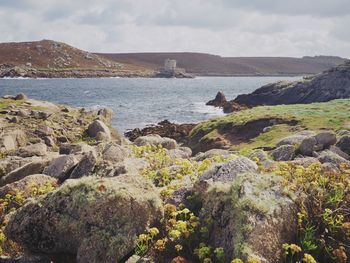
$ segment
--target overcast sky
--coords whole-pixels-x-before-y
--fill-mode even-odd
[[[227,56],[278,56],[337,55],[350,58],[350,0],[0,0],[0,42],[24,41],[46,39],[51,39],[64,42],[85,50],[97,52],[146,52],[189,51],[210,53]]]

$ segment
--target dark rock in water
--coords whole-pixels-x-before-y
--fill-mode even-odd
[[[132,141],[133,141],[139,137],[148,135],[152,134],[156,134],[161,136],[162,137],[166,137],[171,138],[175,140],[179,143],[186,143],[188,138],[188,136],[191,131],[195,126],[197,124],[178,124],[172,123],[167,120],[163,120],[165,121],[160,122],[156,125],[147,127],[143,129],[139,129],[137,128],[133,130],[126,132],[125,135],[127,137]]]
[[[224,96],[223,92],[219,91],[214,99],[207,102],[206,105],[223,108],[224,113],[229,113],[242,110],[248,107],[241,105],[233,101],[227,101],[225,95]]]
[[[214,100],[211,100],[206,103],[206,105],[208,105],[218,107],[223,107],[227,102],[225,95],[224,96],[223,92],[219,91],[216,96]]]
[[[349,98],[350,96],[350,61],[348,61],[343,64],[317,75],[303,79],[303,80],[292,82],[287,82],[283,81],[266,85],[249,94],[239,95],[234,101],[237,103],[249,106],[266,105],[291,104],[303,104],[317,102],[326,102],[334,99]]]

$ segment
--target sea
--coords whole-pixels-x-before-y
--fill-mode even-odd
[[[27,94],[30,98],[49,101],[77,107],[83,107],[91,109],[106,107],[113,108],[114,116],[112,123],[114,127],[123,132],[136,128],[140,128],[157,123],[165,119],[177,123],[195,123],[224,115],[221,109],[204,105],[208,101],[213,99],[218,91],[222,91],[228,100],[234,99],[237,95],[249,93],[266,84],[282,80],[296,80],[302,77],[197,77],[193,79],[168,79],[146,78],[97,78],[75,79],[22,79],[18,78],[8,79],[0,79],[0,96],[7,95],[14,95],[20,92]]]

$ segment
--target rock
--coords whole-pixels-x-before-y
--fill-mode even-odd
[[[109,108],[102,108],[104,109],[99,109],[97,114],[99,115],[97,116],[101,116],[108,122],[106,123],[111,123],[113,115],[113,110]]]
[[[29,115],[29,112],[24,109],[19,109],[17,115],[20,117],[25,117],[23,118],[28,117],[29,117],[30,113]]]
[[[41,174],[46,166],[47,166],[49,161],[47,160],[43,160],[39,161],[34,161],[26,164],[12,171],[3,177],[0,178],[0,186],[15,182],[24,178],[30,175],[37,174]]]
[[[303,139],[300,145],[298,150],[302,155],[307,156],[312,156],[314,151],[315,151],[316,145],[318,141],[317,141],[315,137],[309,137],[304,139]]]
[[[279,142],[278,141],[277,146],[288,145],[294,145],[299,146],[303,140],[307,138],[315,135],[315,132],[311,131],[303,131],[301,132],[300,132],[290,136],[283,139]]]
[[[168,150],[168,155],[173,159],[177,159],[181,158],[185,159],[190,158],[192,154],[192,150],[190,148],[186,147],[178,147],[180,148]]]
[[[272,130],[273,127],[271,126],[267,126],[269,127],[265,127],[262,132],[265,133],[266,133]]]
[[[221,182],[228,182],[233,181],[238,174],[257,171],[258,167],[256,163],[245,157],[237,157],[237,158],[225,164],[221,164],[217,165],[210,169],[204,172],[202,176],[200,178],[201,181],[206,181],[208,180],[216,182],[218,181]]]
[[[269,158],[266,152],[260,149],[256,149],[258,150],[254,150],[249,156],[249,160],[250,159],[254,161],[256,160],[254,159],[258,159],[259,163],[266,169],[267,169],[271,168],[274,164],[275,163],[271,160]]]
[[[293,164],[303,166],[305,168],[306,168],[315,163],[320,163],[317,158],[313,157],[304,157],[302,158],[295,158],[292,162]]]
[[[16,95],[14,99],[17,100],[28,100],[28,98],[24,93],[20,93]]]
[[[137,236],[145,231],[147,227],[153,224],[161,217],[162,203],[160,198],[151,183],[140,177],[132,178],[120,176],[116,178],[102,179],[87,177],[75,180],[69,180],[61,187],[36,201],[28,203],[11,217],[5,229],[6,236],[19,244],[27,251],[33,251],[46,254],[71,254],[76,256],[77,263],[98,263],[121,262],[123,258],[130,254],[133,250]]]
[[[98,132],[96,136],[95,137],[96,140],[100,142],[106,142],[110,141],[110,136],[104,132],[100,132],[102,131]]]
[[[65,143],[60,145],[59,152],[61,154],[70,155],[68,154],[73,154],[86,153],[92,151],[94,151],[94,148],[91,146],[85,143],[81,142],[82,143],[73,144]]]
[[[134,144],[138,146],[151,145],[160,145],[164,148],[169,150],[177,148],[177,144],[175,140],[173,139],[168,138],[159,136],[160,135],[148,135],[146,136],[142,136],[137,138],[134,142]]]
[[[38,111],[34,110],[31,112],[31,116],[32,116],[37,119],[40,119],[45,120],[49,118],[52,114],[52,113],[44,111]]]
[[[341,130],[337,132],[337,135],[342,136],[346,135],[350,135],[350,131],[348,130]]]
[[[218,107],[222,107],[225,103],[226,105],[227,101],[225,95],[224,96],[223,92],[219,91],[216,96],[214,100],[211,100],[206,103],[206,105],[207,105]]]
[[[41,143],[36,143],[38,144],[34,144],[23,147],[19,149],[19,156],[24,157],[39,156],[43,156],[45,155],[47,151],[47,147],[45,144]]]
[[[112,168],[111,172],[107,175],[111,177],[123,175],[123,174],[131,176],[138,176],[141,170],[145,169],[149,165],[147,161],[143,159],[137,158],[126,158],[121,162],[117,163],[113,165],[113,170]],[[101,176],[105,176],[105,173],[104,175],[102,174]]]
[[[117,163],[121,162],[126,158],[130,155],[129,154],[127,150],[123,147],[119,145],[115,144],[108,144],[110,145],[106,145],[102,152],[102,159],[107,162],[113,163]]]
[[[11,100],[15,99],[15,96],[11,95],[5,95],[1,98],[6,99],[11,99]]]
[[[14,193],[18,191],[22,192],[24,198],[27,198],[32,196],[33,187],[39,188],[48,185],[48,184],[52,186],[57,186],[57,180],[49,176],[41,174],[34,174],[26,176],[22,179],[5,185],[0,188],[0,198],[4,198],[7,193]]]
[[[342,164],[350,164],[350,162],[343,158],[337,154],[329,150],[323,150],[319,155],[317,159],[322,163],[330,163],[334,164],[338,166]]]
[[[231,152],[227,150],[219,149],[212,149],[205,152],[201,152],[194,156],[196,157],[192,158],[196,161],[202,161],[206,159],[209,159],[214,158],[220,156],[223,158],[232,158],[236,156]]]
[[[89,136],[93,137],[91,138],[96,138],[96,137],[100,131],[101,132],[105,133],[108,139],[110,140],[111,138],[111,133],[109,128],[103,122],[99,120],[95,120],[88,126],[88,130],[87,131]]]
[[[342,136],[336,144],[337,147],[341,150],[349,155],[350,155],[350,135],[346,135]]]
[[[35,129],[35,133],[41,137],[47,136],[51,136],[54,135],[54,130],[50,127],[43,125],[45,126],[40,126],[36,131]]]
[[[329,150],[334,153],[338,155],[347,160],[350,160],[350,156],[346,153],[341,150],[341,149],[336,146],[332,146],[334,145],[330,146]]]
[[[49,147],[55,147],[56,145],[54,139],[50,136],[45,136],[44,139],[45,144]]]
[[[334,163],[326,162],[321,165],[321,171],[322,173],[326,173],[327,175],[327,173],[336,174],[340,173],[340,169],[337,167],[339,166]]]
[[[19,118],[15,116],[14,116],[10,118],[9,121],[11,123],[18,123],[19,122]]]
[[[0,138],[0,144],[2,149],[3,147],[3,151],[8,152],[15,151],[17,148],[17,143],[13,137],[14,136],[6,135]]]
[[[188,137],[191,131],[196,125],[197,124],[190,124],[186,123],[184,124],[180,124],[172,123],[167,120],[165,120],[160,122],[156,125],[148,126],[140,130],[139,128],[134,129],[125,133],[125,136],[132,141],[133,141],[139,137],[142,136],[157,134],[162,137],[170,138],[176,140],[176,142],[183,144],[186,144],[188,141]]]
[[[70,175],[69,178],[72,179],[80,178],[81,177],[90,175],[91,171],[92,173],[94,169],[97,162],[97,157],[96,152],[92,151],[90,152],[85,154],[80,161],[73,170]]]
[[[63,155],[56,158],[50,162],[49,166],[44,169],[43,173],[58,179],[62,181],[68,178],[74,167],[77,165],[78,161],[74,155]]]
[[[318,74],[310,78],[291,82],[286,81],[268,84],[256,90],[252,93],[247,95],[240,95],[236,97],[235,102],[249,106],[266,105],[293,104],[301,104],[317,102],[324,102],[336,99],[350,98],[350,62],[345,62],[345,63],[334,68],[325,71],[321,74]]]
[[[292,145],[284,145],[280,146],[274,150],[273,150],[271,154],[274,160],[277,161],[288,161],[292,160],[295,156],[295,147]]]
[[[283,179],[277,176],[266,174],[246,173],[237,176],[229,183],[214,183],[206,186],[202,184],[196,191],[200,194],[203,205],[201,219],[205,222],[211,221],[208,234],[209,239],[207,244],[213,247],[223,247],[227,259],[238,258],[246,260],[249,255],[260,259],[262,263],[283,262],[284,258],[283,251],[281,248],[284,243],[294,243],[297,229],[297,217],[298,207],[285,191],[283,185]]]
[[[336,134],[332,131],[326,131],[318,133],[315,137],[316,140],[318,145],[322,145],[323,146],[322,149],[326,149],[330,147],[330,146],[335,144],[337,140],[336,138]]]
[[[69,141],[67,137],[65,136],[59,136],[56,138],[58,142],[63,143],[68,143]]]

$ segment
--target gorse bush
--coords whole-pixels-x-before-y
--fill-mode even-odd
[[[278,175],[285,177],[285,187],[300,197],[298,219],[298,244],[284,245],[286,262],[333,262],[343,263],[348,262],[348,256],[350,249],[350,192],[349,188],[350,182],[350,170],[345,165],[341,167],[340,172],[325,172],[319,163],[315,163],[306,168],[290,163],[280,163],[274,172]]]

